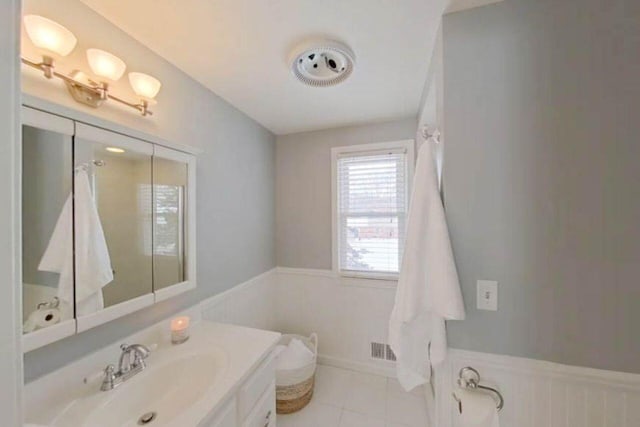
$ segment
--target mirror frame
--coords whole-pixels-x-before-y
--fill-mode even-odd
[[[185,271],[186,280],[182,282],[156,290],[153,290],[156,303],[160,302],[180,294],[196,288],[196,202],[196,161],[195,156],[161,146],[154,145],[154,152],[153,157],[176,161],[187,164],[187,184],[186,197],[187,217],[185,238],[186,240],[184,257],[186,266]]]
[[[199,151],[190,146],[174,144],[160,139],[84,113],[73,110],[36,98],[25,96],[26,100],[21,109],[21,126],[25,125],[61,133],[71,138],[78,137],[93,142],[99,142],[124,146],[129,145],[132,150],[139,151],[141,146],[152,155],[152,167],[154,156],[186,163],[188,168],[187,183],[187,217],[185,253],[185,281],[158,290],[152,289],[151,293],[106,308],[99,312],[87,316],[77,317],[74,309],[74,318],[52,326],[22,336],[22,345],[24,353],[90,329],[196,288],[196,234],[196,155]],[[16,284],[22,293],[22,279]],[[21,228],[22,215],[20,210],[18,226]],[[18,197],[21,198],[22,190],[20,185]],[[20,231],[20,242],[23,235]]]
[[[73,121],[62,117],[41,111],[26,107],[22,107],[21,112],[21,132],[23,126],[28,126],[61,134],[68,138],[71,145],[75,126]],[[74,317],[57,324],[22,335],[22,342],[23,352],[27,352],[72,335],[76,334],[76,325],[75,306],[73,312]],[[22,291],[24,290],[22,276],[22,205],[20,204],[19,226],[20,232],[20,265],[19,267],[20,275],[21,306],[23,303]],[[20,168],[22,164],[22,139],[21,137],[20,152]],[[22,200],[22,185],[19,185],[19,200]],[[69,171],[71,177],[72,171]]]

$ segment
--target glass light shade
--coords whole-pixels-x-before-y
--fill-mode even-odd
[[[91,69],[96,76],[105,78],[116,82],[123,75],[127,65],[118,57],[108,52],[98,49],[87,49],[87,58]]]
[[[25,15],[23,19],[26,32],[33,43],[37,47],[52,52],[61,56],[67,56],[76,46],[77,40],[73,33],[63,26],[51,20],[38,15]]]
[[[161,82],[157,79],[149,75],[143,73],[137,72],[132,72],[128,74],[130,83],[135,93],[142,98],[146,100],[152,100],[156,96],[159,91],[161,87]]]

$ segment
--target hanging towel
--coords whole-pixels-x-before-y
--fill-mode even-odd
[[[96,206],[91,193],[88,176],[85,170],[81,169],[76,172],[75,179],[75,226],[76,284],[75,291],[76,315],[85,315],[98,311],[104,307],[102,288],[113,280],[113,274],[108,249]],[[73,265],[72,261],[74,246],[72,221],[73,195],[67,198],[47,248],[39,266],[39,270],[59,273],[58,296],[61,300],[73,304]]]
[[[394,306],[389,323],[389,342],[397,358],[396,366],[398,379],[407,391],[430,380],[431,366],[435,366],[445,360],[447,348],[445,320],[462,320],[465,316],[464,306],[444,213],[432,151],[431,143],[427,140],[420,149],[417,162],[409,211],[405,246]]]
[[[72,307],[74,303],[73,298],[73,237],[72,196],[70,195],[67,199],[59,216],[48,245],[38,267],[39,271],[47,271],[59,274],[57,293],[58,298]]]

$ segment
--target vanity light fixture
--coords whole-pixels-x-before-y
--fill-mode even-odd
[[[77,40],[73,33],[63,26],[53,21],[38,15],[26,15],[24,18],[25,30],[35,46],[44,51],[42,62],[39,67],[44,73],[47,78],[53,78],[53,66],[54,60],[50,53],[60,56],[67,56],[75,47]]]
[[[26,15],[23,19],[26,32],[35,46],[42,51],[42,62],[34,62],[22,57],[22,62],[31,67],[41,70],[46,78],[50,79],[55,77],[64,81],[70,93],[75,100],[86,105],[96,108],[102,105],[106,100],[110,99],[136,109],[144,116],[154,114],[148,108],[149,104],[155,102],[153,99],[160,89],[161,83],[155,78],[142,73],[130,73],[129,80],[134,92],[141,98],[139,102],[133,103],[112,95],[109,91],[109,81],[118,81],[125,72],[126,64],[118,57],[103,50],[92,48],[87,50],[87,60],[94,75],[103,80],[99,82],[93,80],[80,70],[75,70],[68,75],[56,71],[53,54],[59,56],[66,56],[75,48],[77,40],[73,33],[63,26],[47,18],[36,15]]]
[[[131,72],[128,76],[130,84],[136,94],[144,100],[155,103],[154,99],[161,87],[161,82],[157,79],[149,75],[138,72]]]
[[[121,148],[115,147],[106,147],[106,151],[113,152],[111,153],[116,153],[120,154],[125,152],[125,150]]]
[[[94,74],[100,77],[105,78],[111,81],[118,81],[122,76],[126,68],[126,64],[118,57],[106,51],[98,49],[92,48],[86,51],[88,63]]]

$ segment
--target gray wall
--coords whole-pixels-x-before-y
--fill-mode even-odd
[[[447,214],[468,313],[465,322],[449,322],[450,343],[453,347],[536,358],[569,364],[640,373],[640,170],[640,81],[640,3],[636,0],[510,0],[500,4],[449,15],[444,18],[444,75],[445,163],[444,180]],[[478,278],[499,280],[499,312],[482,312],[475,310],[475,283]]]
[[[20,227],[15,215],[20,202],[16,191],[20,168],[18,144],[19,138],[19,84],[18,39],[20,0],[8,0],[0,2],[0,78],[3,83],[0,87],[0,198],[3,202],[0,209],[0,374],[2,378],[0,382],[0,412],[2,416],[2,424],[8,427],[17,427],[22,425],[22,399],[21,395],[22,371],[20,337],[17,332],[21,330],[20,269],[15,263],[19,260],[20,246],[17,238]]]
[[[276,241],[278,265],[282,267],[332,269],[332,258],[331,247],[332,241],[331,182],[331,147],[380,142],[384,142],[415,138],[417,122],[417,117],[389,122],[291,134],[277,137],[276,193],[277,219],[277,234]]]
[[[251,119],[122,32],[78,1],[70,0],[27,0],[24,12],[42,14],[63,24],[75,33],[80,43],[75,52],[63,61],[66,69],[77,65],[87,70],[83,51],[91,45],[107,49],[121,56],[131,70],[145,71],[158,77],[163,84],[153,118],[141,118],[133,112],[108,105],[98,110],[86,109],[72,101],[64,89],[36,75],[23,73],[23,91],[65,106],[78,109],[135,129],[155,134],[168,140],[191,145],[204,150],[198,157],[197,190],[198,241],[198,288],[194,291],[29,353],[25,357],[25,376],[30,380],[152,324],[201,300],[237,285],[275,266],[275,136]],[[132,96],[125,77],[112,87],[123,96]],[[30,46],[23,46],[28,53]]]

